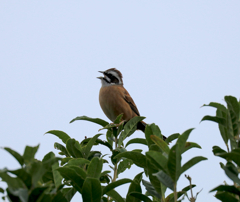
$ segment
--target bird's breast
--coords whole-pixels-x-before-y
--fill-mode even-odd
[[[132,111],[129,105],[124,99],[124,94],[121,88],[121,87],[113,85],[113,86],[102,87],[100,90],[99,97],[100,106],[107,117],[113,122],[119,114],[123,113],[123,120],[128,120],[132,118]]]

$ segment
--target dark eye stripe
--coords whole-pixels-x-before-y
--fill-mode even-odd
[[[117,78],[111,74],[105,73],[105,74],[109,79],[110,77],[111,82],[107,82],[110,83],[117,83],[115,84],[119,83],[119,82],[118,78]]]

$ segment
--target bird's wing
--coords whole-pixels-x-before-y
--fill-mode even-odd
[[[124,99],[129,105],[134,112],[134,114],[135,112],[137,116],[140,116],[140,114],[138,110],[136,105],[133,100],[125,88],[124,90]]]

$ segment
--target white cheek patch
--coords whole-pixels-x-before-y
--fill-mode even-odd
[[[114,71],[109,71],[108,73],[113,75],[114,76],[119,80],[120,80],[119,75]]]
[[[109,77],[105,76],[105,78],[109,83],[111,80]]]
[[[114,83],[110,83],[106,82],[103,78],[101,81],[102,83],[102,87],[108,86],[117,85]]]

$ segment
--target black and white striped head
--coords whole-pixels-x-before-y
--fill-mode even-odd
[[[100,71],[98,72],[103,73],[104,77],[96,77],[100,79],[101,79],[102,85],[102,86],[119,85],[123,85],[122,77],[123,79],[121,72],[118,70],[114,68],[110,68],[112,69],[109,69],[105,71]]]

